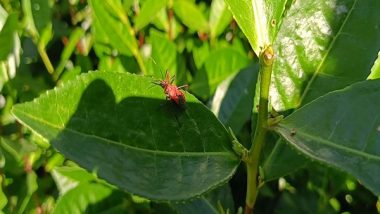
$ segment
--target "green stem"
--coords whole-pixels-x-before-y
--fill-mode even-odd
[[[40,45],[38,45],[38,48],[37,48],[41,58],[46,68],[49,73],[49,74],[53,74],[54,72],[54,68],[47,54],[44,46]]]
[[[274,52],[272,47],[268,45],[260,54],[260,95],[258,115],[256,130],[252,140],[252,145],[249,151],[249,155],[248,160],[246,163],[247,173],[247,186],[246,205],[245,214],[252,213],[252,212],[258,193],[259,188],[261,184],[259,181],[258,174],[259,163],[261,151],[265,143],[267,130],[268,126],[268,109],[269,89],[271,77],[272,67],[274,59]]]

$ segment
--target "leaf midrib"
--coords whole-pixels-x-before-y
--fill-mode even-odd
[[[94,138],[99,139],[102,141],[126,148],[127,149],[133,150],[146,153],[152,153],[156,155],[177,156],[193,157],[200,156],[224,156],[229,157],[232,159],[236,159],[233,154],[226,152],[173,152],[157,150],[143,149],[144,148],[135,147],[125,144],[112,140],[98,136],[84,133],[83,132],[79,132],[73,129],[65,127],[61,127],[55,124],[53,124],[47,121],[40,118],[34,116],[23,111],[16,109],[18,108],[13,108],[12,112],[15,117],[24,125],[28,127],[36,132],[35,129],[28,125],[18,116],[14,113],[16,112],[30,118],[30,119],[34,120],[59,131],[64,130],[66,130],[75,134],[86,137],[87,138]]]
[[[312,140],[322,144],[327,145],[334,148],[358,155],[366,158],[370,158],[376,160],[376,161],[380,161],[380,157],[375,155],[358,150],[352,149],[352,148],[340,145],[328,140],[321,138],[319,138],[313,135],[306,132],[300,130],[296,130],[296,136],[298,135],[302,135]],[[294,142],[296,140],[292,137],[289,137],[289,135],[287,132],[288,130],[290,133],[289,128],[287,128],[284,124],[280,124],[276,127],[274,127],[275,130],[276,128],[278,132],[283,133],[288,141]],[[284,129],[286,132],[282,132]]]
[[[334,37],[328,48],[328,49],[321,62],[319,63],[317,68],[310,80],[308,82],[303,92],[298,105],[300,106],[308,93],[309,90],[311,86],[315,80],[319,73],[321,69],[323,64],[324,64],[332,49],[335,44],[338,37],[340,37],[341,34],[343,29],[346,25],[347,21],[350,17],[356,5],[358,0],[354,0],[354,1],[351,8],[350,9],[338,31]]]

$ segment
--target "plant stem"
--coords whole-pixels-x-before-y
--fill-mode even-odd
[[[261,184],[259,180],[258,173],[259,163],[261,151],[265,142],[266,135],[268,126],[268,107],[269,89],[271,77],[272,67],[274,59],[274,52],[272,47],[268,45],[260,54],[259,60],[260,66],[260,95],[258,115],[256,130],[252,140],[252,145],[250,149],[249,154],[248,161],[246,162],[247,174],[247,187],[246,204],[245,213],[247,214],[253,212],[253,208],[258,194],[259,187]]]
[[[53,74],[54,72],[54,68],[47,54],[44,46],[38,45],[38,48],[37,48],[41,58],[46,68],[49,73],[49,74]]]

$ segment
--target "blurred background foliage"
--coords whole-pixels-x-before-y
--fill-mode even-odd
[[[46,0],[1,0],[0,15],[0,134],[0,209],[4,213],[131,213],[232,213],[241,212],[245,197],[245,170],[242,166],[229,184],[191,201],[176,203],[158,203],[123,192],[81,168],[55,151],[47,142],[17,122],[9,111],[14,104],[32,100],[42,93],[91,70],[138,73],[162,78],[166,69],[176,76],[177,85],[190,84],[189,91],[210,107],[224,124],[231,127],[246,146],[250,140],[250,114],[257,77],[257,60],[246,39],[233,19],[223,0],[204,1],[186,0],[179,1],[135,0],[104,1],[66,0],[62,1]],[[263,187],[256,206],[256,213],[375,213],[380,211],[380,200],[351,177],[334,169],[322,167],[317,163],[312,163],[291,175],[273,180]],[[268,144],[267,155],[274,145]],[[279,136],[273,136],[273,143]]]

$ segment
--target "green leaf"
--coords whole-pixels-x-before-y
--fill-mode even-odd
[[[165,7],[167,3],[167,0],[159,0],[161,1],[153,0],[146,0],[143,4],[140,12],[136,19],[135,23],[135,27],[136,31],[140,30],[141,29],[151,22],[155,17],[159,11]]]
[[[136,40],[133,35],[133,31],[128,21],[124,19],[124,21],[114,14],[118,12],[115,10],[113,1],[102,1],[90,0],[89,3],[91,7],[93,16],[93,27],[95,39],[101,43],[105,43],[110,45],[121,53],[130,56],[131,52],[136,53],[138,52],[138,48]]]
[[[81,183],[84,183],[97,180],[95,178],[95,177],[83,169],[78,167],[56,167],[52,172],[52,176],[57,186],[60,195],[63,195],[70,190],[76,187]]]
[[[70,35],[70,36],[69,40],[60,56],[60,60],[55,72],[56,79],[58,79],[58,78],[64,69],[68,60],[69,60],[72,54],[75,50],[77,44],[80,39],[84,34],[85,33],[83,29],[81,28],[75,28]]]
[[[257,0],[244,0],[240,1],[230,0],[225,0],[228,6],[239,26],[247,38],[250,43],[252,48],[258,57],[262,48],[273,43],[276,37],[277,32],[282,21],[282,16],[285,9],[286,0],[273,1]]]
[[[221,213],[235,213],[234,207],[234,203],[231,190],[228,184],[216,189],[205,195],[200,198],[182,203],[171,204],[179,214],[203,213],[218,214]]]
[[[119,206],[126,200],[124,194],[109,187],[102,184],[96,183],[84,183],[69,191],[64,195],[58,199],[58,201],[53,212],[54,214],[67,213],[79,214],[84,213],[109,213],[112,208]],[[118,210],[119,213],[126,210],[125,209],[121,210]],[[111,212],[112,213],[118,213],[116,212]]]
[[[66,157],[75,161],[84,168],[96,172],[102,178],[124,190],[152,199],[161,200],[181,200],[190,198],[201,194],[226,182],[233,174],[239,162],[232,150],[228,133],[223,126],[210,111],[190,94],[186,93],[186,108],[182,109],[169,101],[165,101],[165,96],[161,88],[152,84],[153,78],[144,77],[125,73],[92,72],[80,76],[77,80],[66,83],[61,87],[51,91],[32,102],[14,106],[13,113],[21,122],[50,141],[54,147]]]
[[[258,72],[258,68],[257,64],[243,69],[236,74],[231,75],[231,76],[220,84],[217,89],[213,98],[212,105],[212,110],[214,114],[218,116],[219,120],[227,127],[231,127],[234,132],[238,133],[244,124],[250,119],[251,115],[251,111],[253,104],[253,98],[255,94],[255,88],[257,80]]]
[[[153,75],[158,78],[164,78],[165,72],[167,70],[174,74],[177,72],[177,62],[176,64],[177,57],[176,44],[168,39],[162,34],[157,31],[153,30],[150,33],[150,41],[152,45],[152,53],[153,63],[156,63],[156,65],[152,65],[150,71],[147,73]]]
[[[210,52],[210,50],[209,43],[207,42],[194,41],[194,46],[192,49],[193,58],[195,65],[197,69],[201,69],[208,56]]]
[[[0,36],[0,61],[7,60],[8,56],[12,51],[14,47],[14,42],[16,31],[18,27],[18,18],[16,13],[8,15],[8,16],[4,25],[1,29]]]
[[[52,2],[49,0],[30,0],[32,14],[35,26],[40,36],[45,29],[47,27],[51,24],[52,16],[52,5],[48,2]]]
[[[220,35],[232,20],[232,15],[230,11],[228,9],[226,5],[224,0],[213,0],[211,4],[210,15],[209,20],[210,32],[210,36],[211,38],[215,38]]]
[[[379,51],[378,56],[373,66],[372,66],[370,75],[366,78],[369,79],[375,79],[380,78],[380,53]]]
[[[378,146],[380,143],[380,114],[378,110],[380,103],[380,80],[369,80],[352,85],[342,90],[333,92],[321,97],[299,109],[275,126],[274,130],[279,133],[295,148],[313,159],[317,160],[345,171],[353,175],[376,195],[380,194],[380,150]]]
[[[285,176],[291,172],[306,166],[309,162],[305,158],[304,156],[300,154],[288,145],[285,140],[279,139],[273,149],[265,160],[262,166],[263,174],[261,175],[262,179],[266,182]]]
[[[6,186],[2,183],[4,183],[3,180],[4,182],[4,177],[2,176],[0,176],[0,210],[4,210],[3,209],[6,205],[8,202],[7,196],[5,194],[2,189],[3,186]],[[1,153],[1,149],[0,151]]]
[[[178,0],[173,2],[173,8],[175,13],[179,18],[186,26],[192,30],[200,32],[208,32],[208,24],[206,19],[203,13],[193,2],[186,0]]]
[[[366,79],[380,47],[380,30],[377,26],[380,21],[380,14],[376,11],[380,6],[380,2],[375,0],[364,1],[350,0],[340,1],[338,5],[334,0],[324,1],[295,1],[284,19],[283,24],[276,41],[277,59],[274,64],[273,70],[271,92],[271,103],[277,111],[296,108],[330,91],[342,88],[355,82]],[[294,150],[287,148],[281,148],[281,157],[272,156],[272,164],[277,165],[286,174],[306,163]],[[291,160],[291,156],[298,161],[284,162],[283,157]],[[307,16],[299,11],[307,11]],[[275,154],[280,152],[274,150]],[[363,26],[363,22],[368,23]]]
[[[342,88],[358,81],[365,80],[369,74],[372,65],[377,56],[380,46],[380,29],[378,25],[380,21],[380,14],[378,10],[380,6],[380,1],[376,0],[361,1],[355,0],[346,0],[337,2],[333,0],[323,1],[306,0],[304,1],[295,1],[283,21],[282,27],[277,38],[275,48],[277,55],[273,69],[271,95],[271,102],[276,110],[286,110],[296,108],[328,92]]]
[[[228,76],[237,72],[241,69],[247,66],[249,60],[247,56],[234,48],[228,47],[217,49],[211,52],[206,59],[204,65],[206,70],[200,70],[196,75],[193,83],[191,86],[191,90],[198,94],[202,97],[207,97],[214,92],[218,84],[219,84],[228,77]],[[204,81],[205,78],[208,81]]]

